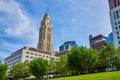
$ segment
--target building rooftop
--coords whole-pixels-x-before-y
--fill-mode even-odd
[[[24,49],[37,52],[40,53],[42,53],[50,55],[52,53],[45,51],[35,48],[26,46],[22,48]]]
[[[40,49],[35,48],[26,46],[24,46],[24,47],[12,53],[9,57],[5,58],[6,59],[10,58],[11,56],[16,55],[15,53],[19,51],[23,50],[23,49],[32,51],[45,54],[49,55],[51,54],[49,52],[40,50]],[[55,55],[50,55],[52,56],[53,56]]]
[[[89,35],[91,36],[88,38],[92,39],[95,39],[101,37],[106,38],[104,35],[100,34],[96,36]]]
[[[109,4],[109,8],[112,9],[118,6],[120,6],[120,0],[108,0]]]

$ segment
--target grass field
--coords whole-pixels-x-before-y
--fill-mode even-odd
[[[52,80],[120,80],[120,71],[116,71],[114,72],[107,72],[94,74],[83,75],[77,76],[67,77],[61,78],[49,79]]]

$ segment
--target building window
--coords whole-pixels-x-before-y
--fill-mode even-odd
[[[119,36],[118,36],[117,37],[119,40],[120,38]]]
[[[114,15],[114,19],[116,19],[116,15],[114,11],[113,13]]]
[[[33,55],[33,53],[30,54]]]
[[[117,18],[119,18],[119,12],[117,10],[116,13]]]
[[[32,59],[33,59],[33,57],[29,57]]]
[[[28,54],[29,54],[29,52],[25,52]]]
[[[29,58],[29,56],[26,56],[26,58]]]
[[[117,42],[120,44],[120,41]]]
[[[118,30],[118,27],[116,27],[116,30]]]
[[[48,56],[45,57],[48,58]]]
[[[116,1],[118,1],[118,5],[120,5],[120,1],[118,0]]]
[[[114,0],[114,2],[115,8],[117,6],[116,1],[117,0]]]
[[[37,54],[34,55],[37,56]]]
[[[41,56],[40,53],[39,56]]]
[[[118,30],[116,33],[119,34]]]
[[[115,24],[116,25],[117,25],[116,21]]]
[[[120,21],[118,21],[118,24],[120,24]]]
[[[120,25],[119,28],[120,30]]]

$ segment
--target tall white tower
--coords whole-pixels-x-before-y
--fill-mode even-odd
[[[114,43],[114,44],[117,49],[120,45],[120,0],[109,0],[109,5],[110,9],[109,13],[110,13],[111,24],[113,33]]]
[[[52,27],[52,23],[48,14],[49,13],[45,13],[45,14],[42,21],[41,20],[41,25],[39,31],[39,38],[37,48],[41,50],[46,51],[50,53],[51,56],[53,52],[53,46],[52,33],[53,32]]]

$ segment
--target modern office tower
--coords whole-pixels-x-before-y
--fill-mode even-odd
[[[62,45],[59,47],[59,51],[64,51],[68,49],[71,49],[73,47],[78,46],[75,41],[68,41],[66,42]]]
[[[100,50],[105,44],[106,37],[104,35],[100,34],[101,35],[94,36],[90,35],[89,38],[90,47],[97,50]]]
[[[111,43],[114,44],[113,35],[112,31],[108,36],[109,37],[106,37],[105,43],[107,44]]]
[[[38,43],[37,48],[43,51],[46,51],[50,53],[51,56],[53,52],[53,45],[52,34],[53,32],[52,27],[52,23],[48,14],[49,13],[45,13],[45,14],[42,21],[41,20],[41,25],[39,31],[39,39]]]
[[[55,58],[53,59],[58,60],[58,57],[56,57],[49,54],[51,53],[44,51],[43,51],[39,49],[34,48],[26,46],[14,52],[9,56],[6,58],[5,59],[5,64],[9,65],[8,66],[8,73],[12,68],[13,64],[21,63],[26,62],[30,62],[32,60],[36,58],[42,58],[48,60],[48,62],[51,58]]]
[[[109,13],[110,13],[111,24],[113,33],[114,45],[117,49],[120,45],[120,0],[109,0],[109,5],[110,9]]]

